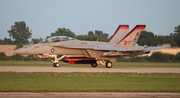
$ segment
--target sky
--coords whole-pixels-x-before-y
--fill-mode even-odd
[[[10,38],[7,30],[11,30],[11,25],[14,25],[15,22],[24,21],[29,28],[32,32],[32,38],[38,38],[42,37],[44,39],[59,28],[64,28],[69,29],[77,35],[82,34],[86,34],[91,31],[99,30],[109,34],[110,37],[115,31],[120,24],[128,24],[130,27],[130,29],[133,29],[135,25],[140,24],[146,24],[146,30],[152,32],[157,35],[168,35],[174,32],[174,27],[180,25],[180,0],[0,0],[0,39],[5,39],[3,37]]]

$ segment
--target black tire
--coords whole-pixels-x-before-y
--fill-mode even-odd
[[[106,64],[106,68],[111,68],[113,65],[111,61],[107,61]]]
[[[56,63],[53,63],[53,67],[56,67]]]
[[[56,67],[60,67],[60,64],[58,63],[53,63],[53,66]]]
[[[90,65],[93,67],[97,67],[97,63],[94,63]]]

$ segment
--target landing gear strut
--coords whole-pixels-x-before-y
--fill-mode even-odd
[[[50,60],[53,62],[53,66],[56,67],[60,67],[60,65],[59,61],[65,57],[67,56],[65,55],[64,55],[59,58],[58,59],[58,55],[55,55],[54,58],[54,60]]]

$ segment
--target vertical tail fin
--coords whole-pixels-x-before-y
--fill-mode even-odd
[[[147,26],[143,25],[137,25],[122,39],[118,44],[118,46],[125,47],[129,47],[134,46],[139,38],[139,37],[141,33],[141,31],[145,30],[145,27]]]
[[[109,42],[109,43],[117,45],[127,34],[129,31],[129,25],[119,25],[119,26],[111,38]]]

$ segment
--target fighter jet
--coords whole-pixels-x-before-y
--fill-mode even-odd
[[[60,65],[59,61],[61,60],[70,64],[79,64],[77,63],[84,64],[91,64],[92,67],[97,67],[98,64],[104,65],[108,68],[110,68],[114,65],[111,63],[116,62],[116,57],[123,56],[134,56],[146,53],[148,53],[153,50],[164,48],[168,47],[166,46],[149,47],[145,46],[137,46],[135,45],[141,33],[141,31],[145,30],[145,25],[137,25],[129,32],[128,33],[129,27],[128,25],[120,25],[117,29],[114,34],[111,38],[109,42],[89,41],[84,41],[76,39],[71,37],[65,36],[56,36],[48,38],[45,42],[27,46],[16,50],[14,52],[15,54],[30,55],[38,55],[47,57],[50,55],[54,55],[54,60],[50,60],[53,62],[53,66],[55,67],[59,67]]]

